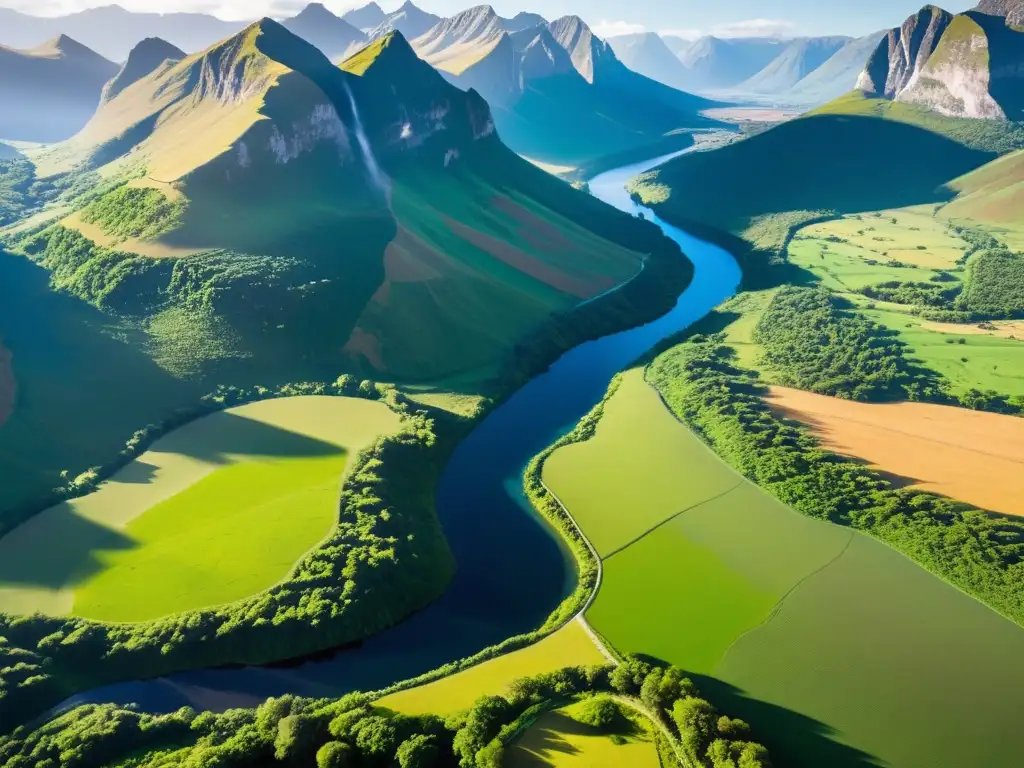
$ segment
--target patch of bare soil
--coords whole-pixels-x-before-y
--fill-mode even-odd
[[[826,450],[845,456],[859,459],[915,488],[945,496],[991,511],[1024,517],[1024,497],[1021,480],[1024,475],[1024,418],[923,403],[872,404],[848,401],[786,388],[772,387],[767,400],[772,409],[784,417],[807,424]]]

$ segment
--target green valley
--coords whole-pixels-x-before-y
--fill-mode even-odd
[[[608,13],[572,0],[557,8],[366,6],[263,9],[282,18],[246,19],[256,6],[167,0],[159,13],[112,7],[0,11],[0,764],[6,768],[243,768],[515,768],[522,766],[1017,768],[1022,750],[1015,717],[1024,700],[1024,512],[1018,488],[1024,457],[1024,3],[990,0],[958,13],[927,5],[901,21],[886,4],[765,3],[755,19],[742,4],[629,3]]]

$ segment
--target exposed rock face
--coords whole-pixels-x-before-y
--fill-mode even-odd
[[[594,35],[588,25],[579,16],[566,16],[551,22],[548,26],[550,32],[559,45],[568,52],[576,69],[588,82],[592,83],[604,60],[615,57],[611,47],[604,41]]]
[[[981,0],[976,9],[978,12],[986,14],[1005,18],[1008,25],[1017,26],[1024,26],[1024,0]]]
[[[927,6],[899,28],[891,31],[876,48],[856,86],[869,94],[919,105],[950,116],[992,119],[1024,120],[1024,33],[1006,24],[1003,17],[978,11],[953,16],[933,6]]]
[[[954,17],[940,8],[929,5],[907,19],[901,27],[891,30],[875,49],[857,83],[857,88],[868,93],[892,99],[898,96],[924,66],[936,48],[942,35]]]

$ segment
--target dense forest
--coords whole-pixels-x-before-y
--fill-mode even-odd
[[[957,307],[988,319],[1015,319],[1024,317],[1024,254],[1012,252],[1005,248],[984,250],[970,264],[968,281]]]
[[[356,458],[341,493],[339,524],[329,539],[299,562],[290,578],[272,589],[237,603],[139,624],[106,624],[75,618],[0,615],[0,722],[11,725],[27,720],[79,690],[122,679],[153,677],[177,670],[230,663],[260,663],[299,656],[353,642],[391,626],[441,595],[455,567],[434,511],[434,484],[449,451],[465,432],[465,422],[440,412],[417,411],[395,390],[344,376],[332,385],[293,385],[273,391],[226,389],[206,400],[206,409],[226,408],[253,399],[301,394],[323,394],[381,399],[405,417],[400,433],[382,438]],[[86,492],[97,477],[75,480],[67,494]],[[155,435],[134,436],[128,455],[142,449]]]
[[[754,340],[763,347],[765,362],[775,373],[779,383],[817,393],[860,400],[934,399],[942,394],[937,376],[913,363],[907,353],[906,346],[889,330],[844,307],[841,299],[822,288],[787,287],[778,292],[760,319],[754,333]]]
[[[635,706],[654,719],[672,736],[672,749],[684,754],[689,765],[705,768],[771,768],[767,750],[751,738],[748,724],[718,713],[679,669],[653,666],[635,658],[614,667],[572,667],[515,682],[504,696],[483,696],[469,710],[444,718],[432,715],[410,717],[374,706],[372,697],[353,693],[339,700],[310,700],[289,696],[270,700],[256,708],[199,714],[187,708],[168,715],[153,716],[109,705],[80,707],[32,731],[22,729],[0,742],[0,763],[10,768],[89,768],[103,764],[149,768],[167,766],[227,768],[249,766],[316,766],[320,768],[386,768],[501,768],[506,749],[540,714],[575,700],[584,699],[583,721],[598,731],[615,735],[629,730],[630,724],[620,707]]]
[[[873,535],[1024,627],[1024,520],[998,516],[926,493],[896,488],[877,473],[856,462],[825,452],[807,431],[776,418],[762,400],[762,390],[756,375],[733,366],[733,352],[716,336],[695,336],[659,357],[651,366],[648,375],[678,418],[691,425],[734,468],[803,514],[859,529]]]

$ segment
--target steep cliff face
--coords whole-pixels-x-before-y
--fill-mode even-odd
[[[975,10],[981,13],[1005,18],[1008,25],[1015,26],[1024,26],[1024,0],[981,0]]]
[[[934,6],[925,6],[922,10],[907,19],[902,26],[891,30],[882,40],[871,55],[863,72],[857,82],[857,88],[872,94],[889,98],[896,98],[924,66],[936,48],[940,39],[953,18],[952,14]]]
[[[1004,17],[978,11],[953,16],[933,6],[927,6],[897,29],[890,31],[873,53],[856,86],[868,94],[922,106],[950,116],[1003,120],[1024,120],[1024,33],[1007,24]]]

